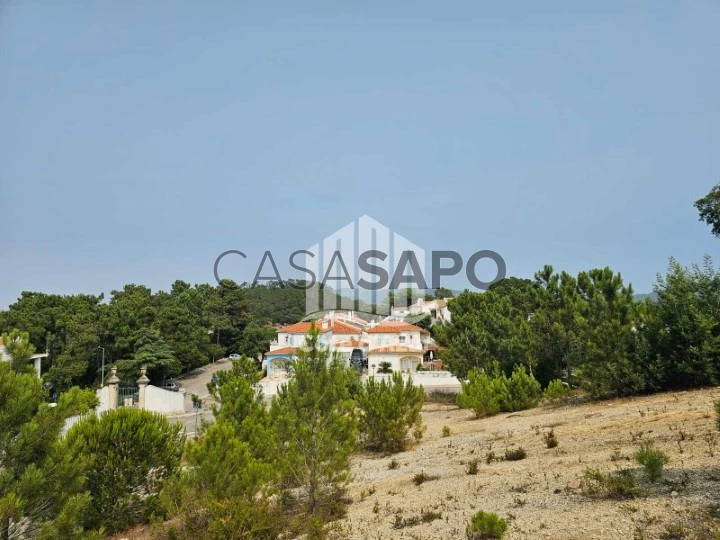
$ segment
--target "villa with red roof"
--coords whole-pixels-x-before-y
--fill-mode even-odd
[[[288,364],[297,359],[297,349],[305,344],[305,336],[310,329],[313,322],[320,331],[319,344],[329,348],[331,352],[339,354],[342,359],[348,362],[352,360],[361,362],[367,358],[367,343],[361,339],[365,326],[352,317],[345,318],[334,313],[316,321],[304,321],[285,326],[277,329],[277,339],[270,344],[270,350],[265,354],[267,375],[286,371]]]
[[[429,336],[427,331],[417,326],[401,321],[386,321],[367,329],[369,344],[369,363],[371,368],[378,369],[381,363],[388,362],[393,371],[414,372],[423,361],[424,350],[423,346],[424,336],[426,341]]]
[[[375,372],[386,361],[393,371],[414,372],[422,364],[425,354],[434,345],[428,331],[403,321],[390,320],[368,323],[341,312],[329,314],[314,323],[320,332],[320,343],[350,365]],[[267,375],[286,373],[290,364],[297,359],[298,349],[304,346],[306,333],[310,330],[312,322],[308,321],[291,324],[277,329],[277,339],[270,344],[270,349],[265,355],[265,367]]]

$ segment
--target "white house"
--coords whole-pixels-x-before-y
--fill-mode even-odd
[[[35,370],[38,377],[42,376],[41,375],[41,367],[42,359],[46,358],[49,356],[47,353],[35,354],[30,357],[30,358],[34,365]],[[4,344],[2,338],[0,338],[0,361],[11,361],[11,357],[10,357]]]
[[[378,323],[374,321],[370,323],[354,317],[351,312],[331,312],[314,323],[320,332],[319,343],[330,350],[333,356],[338,356],[348,364],[361,369],[377,372],[382,362],[388,362],[393,371],[414,372],[426,360],[436,360],[438,348],[427,331],[417,326],[390,317]],[[264,367],[268,377],[282,377],[287,375],[289,366],[298,358],[298,350],[305,345],[305,337],[313,322],[304,321],[278,328],[276,340],[271,343],[269,351],[265,353],[265,362]]]
[[[419,298],[415,303],[407,307],[403,306],[393,307],[391,315],[395,317],[399,317],[403,318],[408,316],[421,315],[430,315],[431,324],[442,324],[451,322],[451,313],[447,306],[449,299],[440,299],[426,300]]]
[[[417,326],[400,321],[385,321],[368,329],[367,333],[369,345],[368,362],[371,368],[373,364],[377,370],[382,362],[388,362],[393,371],[407,371],[414,372],[423,361],[423,336],[428,335],[427,331]]]
[[[363,332],[363,327],[359,324],[358,319],[344,318],[335,313],[331,313],[322,319],[314,322],[320,333],[319,341],[320,345],[328,347],[332,353],[336,353],[348,363],[358,358],[362,360],[367,358],[367,343],[361,339]],[[277,330],[277,339],[270,344],[270,350],[265,354],[266,360],[266,372],[268,376],[275,374],[286,372],[288,364],[297,359],[297,350],[305,344],[305,336],[310,329],[313,322],[305,321],[282,327]]]

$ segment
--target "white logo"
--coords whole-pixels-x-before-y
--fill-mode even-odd
[[[390,314],[388,302],[383,303],[390,291],[405,288],[428,289],[425,279],[426,269],[425,250],[367,215],[364,215],[329,235],[306,250],[304,267],[316,276],[316,283],[306,291],[306,315],[334,309],[357,310],[362,305],[374,305],[385,314]],[[395,305],[406,302],[405,298],[393,300]]]

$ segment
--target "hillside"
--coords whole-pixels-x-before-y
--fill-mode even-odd
[[[711,400],[720,398],[718,388],[557,408],[540,408],[476,421],[471,413],[453,406],[430,404],[423,409],[427,430],[424,440],[409,451],[385,458],[365,453],[353,458],[354,481],[349,492],[352,502],[346,519],[339,523],[338,538],[367,539],[409,538],[428,539],[465,538],[465,524],[477,509],[495,512],[511,521],[506,539],[547,539],[714,538],[720,521],[713,521],[707,510],[716,511],[720,502],[720,449]],[[631,500],[592,499],[582,495],[579,483],[587,466],[608,472],[623,468],[634,468],[639,487],[648,493]],[[631,457],[642,441],[652,441],[671,457],[664,477],[651,485]],[[485,463],[487,452],[503,455],[506,448],[519,446],[528,452],[523,461]],[[440,511],[442,518],[394,529],[396,519],[411,520],[425,510]],[[560,444],[555,449],[547,449],[542,436],[552,428]],[[412,476],[423,471],[438,478],[416,486]],[[476,458],[480,460],[478,475],[467,475],[467,462]],[[445,424],[451,431],[450,437],[441,437]],[[400,466],[392,470],[388,467],[394,458]]]

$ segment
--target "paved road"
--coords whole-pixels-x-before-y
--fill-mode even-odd
[[[232,368],[232,364],[229,359],[224,358],[176,378],[177,381],[186,392],[185,410],[191,412],[181,415],[168,416],[168,420],[175,420],[184,424],[189,436],[194,435],[196,428],[196,422],[198,427],[203,419],[211,421],[213,417],[210,408],[214,400],[207,390],[207,384],[211,379],[214,373]],[[193,393],[198,395],[203,401],[203,410],[198,414],[193,412],[192,402],[191,397]]]

